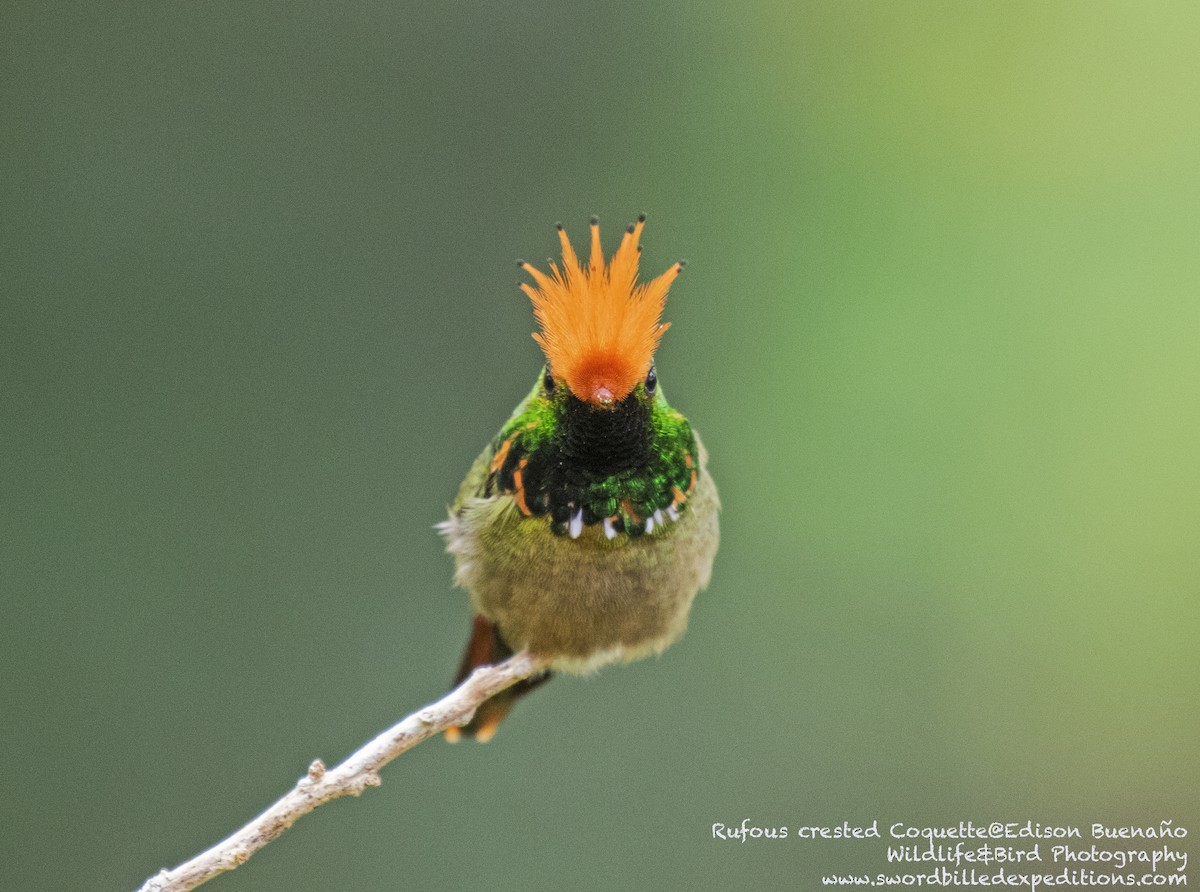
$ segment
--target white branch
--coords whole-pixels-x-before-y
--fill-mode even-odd
[[[479,667],[458,687],[440,700],[405,718],[364,745],[334,768],[328,770],[320,759],[315,760],[294,788],[256,818],[222,841],[173,869],[164,869],[144,883],[137,892],[187,892],[219,874],[236,868],[302,817],[324,803],[346,795],[359,795],[368,787],[381,785],[379,770],[403,752],[450,727],[467,724],[480,704],[492,696],[541,670],[542,664],[526,652],[521,652],[496,665]]]

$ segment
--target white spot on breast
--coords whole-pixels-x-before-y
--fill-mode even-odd
[[[603,521],[603,526],[606,537],[610,540],[614,539],[618,535],[612,523],[612,519],[606,517]]]
[[[679,520],[679,514],[676,506],[673,504],[667,507],[667,514],[673,522]]]
[[[583,529],[582,509],[580,508],[571,517],[569,523],[569,535],[573,540],[579,537]]]

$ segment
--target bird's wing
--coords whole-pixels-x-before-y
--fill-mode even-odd
[[[451,513],[456,513],[462,506],[467,499],[484,497],[490,493],[486,492],[488,479],[491,473],[491,465],[495,452],[494,443],[489,443],[477,457],[460,486],[453,502],[450,507]]]

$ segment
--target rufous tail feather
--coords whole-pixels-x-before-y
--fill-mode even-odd
[[[499,725],[518,699],[541,685],[551,677],[551,672],[545,671],[531,678],[523,680],[485,701],[478,707],[472,720],[464,726],[447,728],[445,732],[446,740],[457,743],[464,733],[479,742],[486,742],[494,736]],[[512,655],[513,651],[501,638],[495,626],[482,616],[474,616],[472,632],[453,684],[455,688],[478,666],[496,664]]]

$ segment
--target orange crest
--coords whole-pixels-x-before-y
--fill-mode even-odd
[[[541,332],[532,335],[544,352],[555,379],[565,382],[575,397],[605,407],[626,397],[648,372],[655,349],[669,324],[659,322],[670,285],[682,270],[683,262],[673,264],[665,273],[648,282],[637,284],[639,241],[645,218],[641,216],[625,233],[611,260],[606,266],[601,248],[598,221],[591,219],[591,253],[587,267],[580,263],[561,224],[557,225],[562,248],[562,270],[551,260],[549,276],[523,261],[519,264],[536,282],[519,286],[530,297]]]

